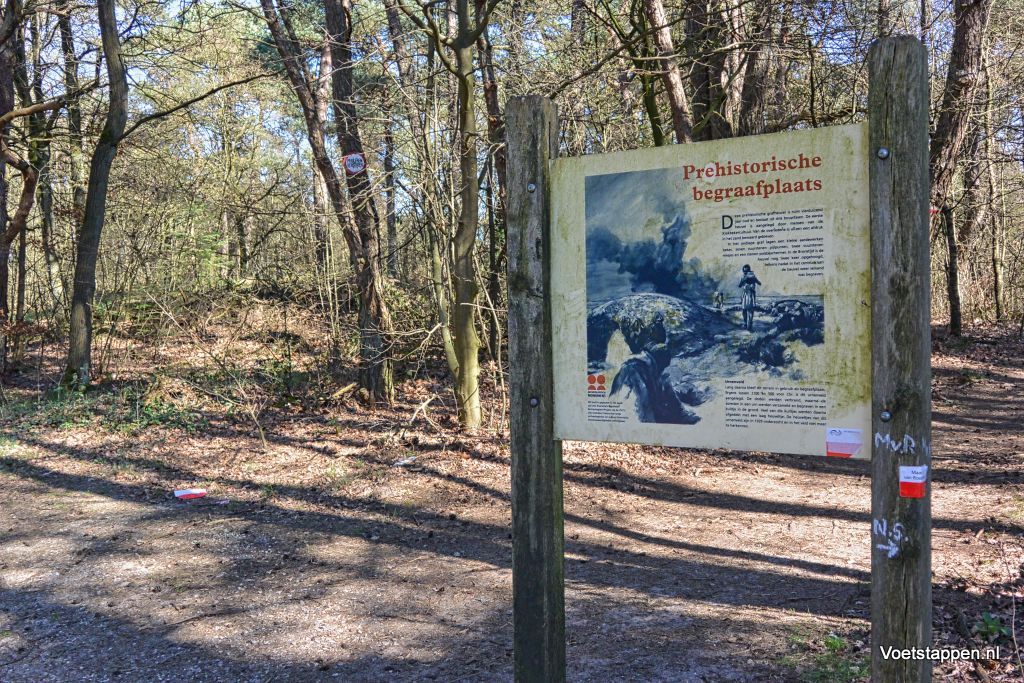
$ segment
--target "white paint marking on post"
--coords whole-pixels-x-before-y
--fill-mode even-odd
[[[873,522],[873,534],[881,540],[875,546],[880,550],[885,551],[888,558],[893,559],[899,555],[902,543],[906,538],[903,524],[897,521],[890,525],[886,519],[875,519]]]

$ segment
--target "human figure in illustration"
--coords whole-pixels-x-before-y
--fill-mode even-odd
[[[743,274],[739,286],[742,290],[742,294],[741,303],[744,327],[749,331],[753,331],[754,312],[756,301],[756,287],[762,284],[753,272],[750,266],[745,264],[742,268]]]
[[[724,294],[720,291],[716,291],[713,296],[713,303],[717,311],[720,313],[722,312],[724,304]]]

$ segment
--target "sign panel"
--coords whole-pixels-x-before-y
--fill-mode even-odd
[[[866,125],[854,125],[556,160],[552,176],[552,294],[555,384],[555,436],[560,439],[607,441],[869,458],[871,389],[870,256]]]

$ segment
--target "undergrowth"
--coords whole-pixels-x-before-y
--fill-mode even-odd
[[[865,653],[856,651],[852,643],[842,636],[832,633],[819,638],[804,630],[800,630],[791,634],[788,638],[791,653],[781,658],[781,663],[786,667],[793,670],[804,683],[857,683],[868,680],[870,666]]]

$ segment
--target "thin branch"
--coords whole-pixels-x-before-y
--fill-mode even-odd
[[[625,44],[620,43],[619,47],[600,59],[592,66],[564,80],[558,84],[548,92],[547,96],[552,99],[556,98],[567,88],[580,80],[596,73],[607,63],[620,56],[622,52],[626,50]]]
[[[467,43],[471,45],[483,34],[489,22],[490,16],[501,0],[491,0],[486,7],[484,11],[477,21],[477,26],[471,31],[467,37]]]
[[[51,100],[34,104],[9,111],[0,116],[0,130],[12,121],[17,118],[28,116],[41,112],[56,109],[64,105],[68,99],[68,95],[63,95]]]
[[[10,220],[9,225],[3,235],[3,239],[6,244],[11,244],[18,235],[25,229],[34,201],[39,172],[33,166],[10,150],[5,141],[0,138],[0,157],[20,172],[23,178],[22,189],[17,208]]]
[[[423,13],[422,17],[418,16],[400,0],[398,0],[398,6],[402,11],[435,45],[435,53],[446,69],[454,75],[458,75],[457,67],[446,54],[444,48],[452,46],[452,41],[442,34],[440,29],[429,12],[429,4],[420,6]]]
[[[168,109],[150,114],[140,118],[121,135],[118,141],[123,140],[141,126],[151,122],[168,116],[180,110],[185,109],[206,99],[224,90],[237,86],[246,84],[261,79],[276,76],[272,73],[262,73],[257,75],[220,85],[200,95],[185,101]]]
[[[816,116],[816,120],[819,125],[824,124],[830,124],[841,119],[848,118],[865,111],[862,107],[847,107],[831,112]],[[784,131],[800,123],[812,121],[812,117],[810,111],[803,111],[792,115],[778,122],[769,128],[768,132],[777,132]]]

